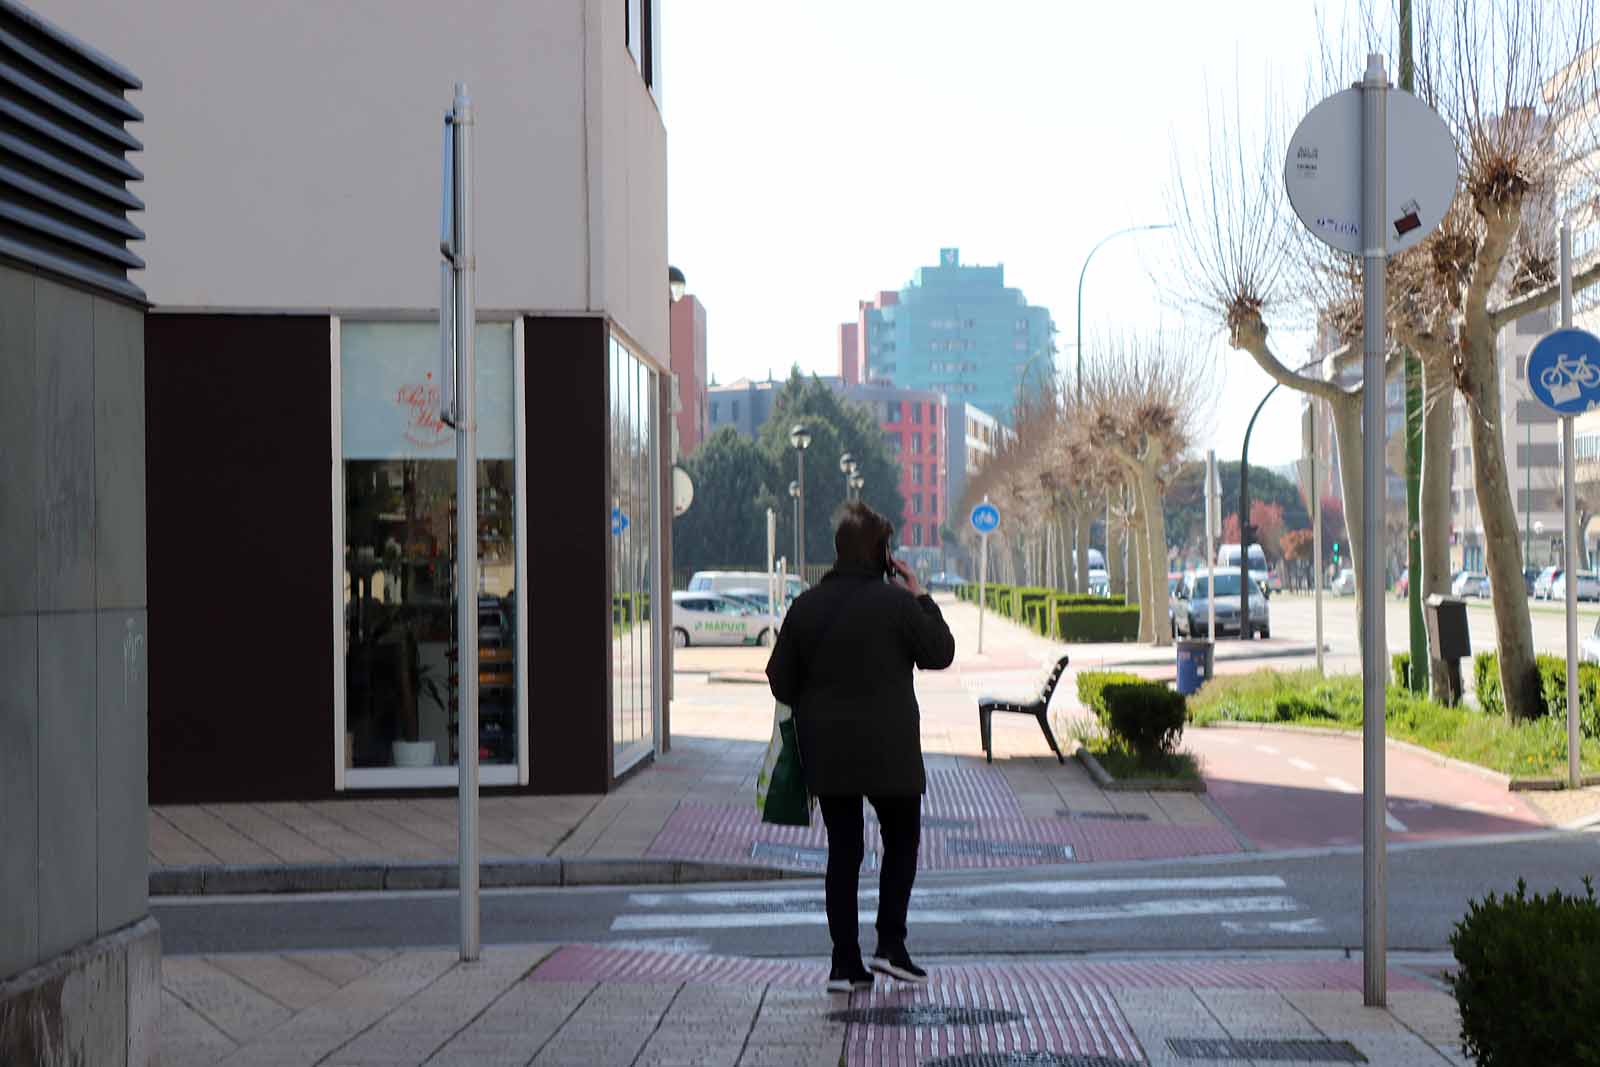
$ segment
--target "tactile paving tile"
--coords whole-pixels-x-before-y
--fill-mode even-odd
[[[1243,1060],[1266,1063],[1275,1062],[1295,1062],[1368,1063],[1368,1058],[1347,1041],[1300,1039],[1246,1039],[1170,1038],[1167,1043],[1172,1052],[1180,1058],[1202,1061]]]

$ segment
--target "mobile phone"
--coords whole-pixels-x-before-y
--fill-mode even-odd
[[[883,563],[884,574],[888,578],[894,578],[898,572],[895,566],[891,550],[886,543],[884,550]]]

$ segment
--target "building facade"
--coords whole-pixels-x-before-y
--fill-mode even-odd
[[[919,268],[908,286],[859,305],[855,331],[841,328],[839,361],[842,378],[932,392],[975,404],[1009,426],[1019,391],[1051,388],[1055,380],[1055,327],[1046,308],[1029,305],[1021,291],[1005,286],[1003,266],[963,265],[957,248],[943,248],[938,265]],[[853,359],[846,348],[852,339],[856,345]]]
[[[671,304],[670,321],[671,368],[677,385],[674,418],[676,436],[675,455],[679,457],[692,453],[709,433],[706,313],[704,305],[692,294],[686,294]]]
[[[668,742],[670,646],[650,609],[666,599],[671,402],[659,4],[652,0],[477,0],[467,16],[422,0],[310,3],[54,0],[65,25],[104,36],[149,71],[141,102],[164,120],[147,131],[149,266],[140,276],[154,306],[145,329],[151,626],[164,634],[150,662],[150,797],[157,802],[284,800],[455,786],[455,601],[475,596],[479,615],[481,781],[489,790],[600,793]],[[454,432],[438,420],[439,213],[442,117],[460,81],[474,104],[479,589],[455,590]]]
[[[145,1067],[158,1061],[161,990],[161,937],[148,905],[147,729],[150,635],[167,636],[152,620],[146,562],[144,292],[130,277],[141,261],[129,246],[143,236],[131,217],[140,211],[137,125],[139,78],[95,47],[118,48],[122,42],[103,27],[84,27],[81,38],[8,0],[0,0],[0,80],[5,81],[5,136],[0,138],[0,488],[0,829],[0,1063],[56,1067],[74,1063]]]

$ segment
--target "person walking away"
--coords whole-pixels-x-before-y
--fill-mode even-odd
[[[857,893],[864,848],[863,798],[869,800],[877,815],[884,846],[876,927],[878,949],[869,961],[872,970],[907,983],[924,983],[928,974],[911,960],[907,947],[907,915],[920,842],[920,804],[927,785],[920,741],[920,715],[913,685],[913,669],[942,670],[954,661],[954,639],[937,606],[909,567],[891,556],[893,525],[861,501],[847,504],[835,532],[836,562],[816,587],[801,594],[790,609],[768,663],[767,674],[773,696],[793,709],[805,781],[818,800],[829,843],[824,896],[833,955],[828,990],[838,992],[870,988],[874,978],[860,956]]]

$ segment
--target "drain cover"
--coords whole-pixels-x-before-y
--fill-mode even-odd
[[[949,845],[952,852],[965,855],[979,855],[998,858],[1023,858],[1053,860],[1072,860],[1075,854],[1071,845],[1013,842],[966,838],[958,838],[950,840]]]
[[[1144,822],[1149,821],[1149,816],[1145,813],[1106,811],[1077,811],[1065,808],[1059,808],[1056,813],[1060,817],[1083,820],[1137,821]]]
[[[1021,1014],[1007,1010],[926,1004],[903,1006],[888,1006],[846,1009],[829,1013],[828,1018],[833,1021],[872,1026],[919,1027],[1001,1024],[1022,1020]]]
[[[1167,1041],[1174,1054],[1182,1058],[1200,1060],[1248,1060],[1268,1062],[1291,1061],[1300,1062],[1369,1063],[1362,1053],[1347,1041],[1311,1040],[1222,1039],[1175,1038]]]
[[[924,1067],[1140,1067],[1135,1062],[1092,1055],[1031,1051],[966,1053],[924,1061]]]

